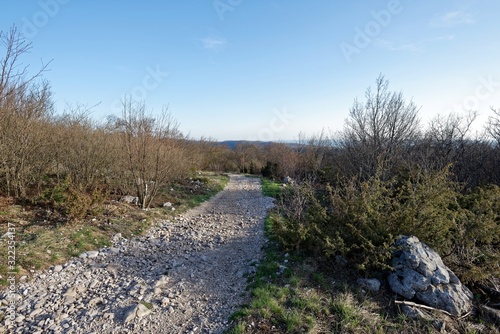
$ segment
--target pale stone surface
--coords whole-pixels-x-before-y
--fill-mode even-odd
[[[229,316],[248,301],[247,278],[240,274],[250,272],[257,259],[261,258],[265,239],[263,226],[268,210],[273,204],[273,200],[262,196],[259,179],[233,175],[225,190],[206,203],[173,220],[163,220],[151,228],[146,235],[130,240],[116,234],[112,239],[113,247],[87,253],[63,265],[61,270],[35,274],[34,279],[28,282],[19,282],[17,287],[19,294],[16,322],[5,319],[0,323],[0,328],[19,329],[19,333],[180,333],[192,332],[195,328],[197,333],[221,333],[226,329]],[[0,310],[6,309],[7,305],[1,305]]]
[[[444,310],[452,314],[457,316],[467,312],[472,308],[472,294],[468,288],[461,284],[459,280],[449,268],[445,266],[440,256],[426,245],[413,236],[403,236],[398,239],[396,246],[400,248],[395,254],[393,261],[393,266],[396,270],[388,276],[389,285],[393,291],[407,299],[412,299],[414,298],[420,302],[432,307]]]

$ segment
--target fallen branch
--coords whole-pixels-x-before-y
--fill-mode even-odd
[[[472,311],[470,311],[465,314],[457,318],[457,320],[460,320],[465,318],[472,314]]]
[[[395,301],[396,304],[401,304],[414,307],[421,308],[429,310],[438,311],[447,315],[451,317],[455,317],[452,314],[446,311],[439,309],[434,308],[426,305],[418,304],[413,302],[405,301]]]

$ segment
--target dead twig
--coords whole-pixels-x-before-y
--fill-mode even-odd
[[[463,315],[457,318],[456,320],[460,320],[465,318],[472,314],[472,310]]]
[[[450,313],[446,311],[428,306],[407,301],[395,301],[396,304],[401,304],[409,306],[421,308],[429,310],[438,311],[447,315],[451,317],[455,317]]]

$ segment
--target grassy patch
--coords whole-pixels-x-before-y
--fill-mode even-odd
[[[248,285],[251,292],[251,300],[249,304],[233,315],[233,326],[227,333],[386,333],[418,333],[424,329],[410,320],[403,322],[381,317],[379,313],[382,303],[380,296],[376,296],[372,299],[361,293],[358,288],[351,283],[355,280],[348,273],[336,273],[337,269],[321,271],[322,260],[298,254],[292,254],[284,253],[276,242],[270,242],[266,250],[266,258],[259,266],[256,274]],[[270,221],[267,226],[272,227]]]
[[[206,201],[219,192],[224,189],[229,181],[229,177],[226,175],[222,175],[211,173],[210,174],[206,173],[172,185],[160,192],[155,202],[157,207],[161,207],[162,203],[170,202],[175,208],[174,214],[182,213],[192,208],[197,206]],[[171,208],[167,208],[159,211],[162,212],[171,213]]]
[[[249,305],[233,315],[234,325],[228,333],[257,333],[269,331],[273,332],[296,333],[308,332],[316,326],[315,318],[328,310],[328,303],[324,303],[318,294],[304,289],[303,283],[308,279],[303,270],[295,271],[296,264],[291,262],[301,258],[283,253],[275,241],[271,241],[266,248],[266,256],[249,284],[251,291],[252,299]],[[272,216],[266,219],[266,229],[269,238],[273,240],[272,231]]]
[[[274,198],[279,198],[280,195],[282,190],[282,184],[266,178],[262,178],[262,191],[265,196],[273,197]]]
[[[165,189],[155,208],[147,211],[120,202],[108,200],[104,205],[102,212],[98,215],[77,220],[59,216],[54,212],[38,207],[25,207],[17,205],[7,199],[0,199],[0,236],[6,233],[8,224],[15,226],[16,256],[16,264],[15,271],[18,277],[25,275],[29,277],[34,271],[46,269],[53,265],[65,263],[70,259],[84,252],[97,249],[111,245],[110,238],[120,232],[124,238],[129,238],[140,235],[146,231],[159,218],[168,218],[185,211],[203,202],[224,188],[230,178],[226,176],[211,174],[203,174],[173,185],[169,189]],[[0,238],[0,256],[3,260],[0,264],[0,285],[7,285],[7,273],[12,271],[7,265],[7,246],[8,238]],[[174,204],[175,211],[162,207],[162,203],[168,201]]]
[[[141,304],[145,306],[146,308],[151,310],[152,308],[153,310],[153,304],[148,302],[142,301],[141,300]]]

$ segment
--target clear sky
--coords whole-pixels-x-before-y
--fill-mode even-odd
[[[500,106],[500,2],[496,0],[467,1],[457,0],[427,1],[403,0],[376,1],[292,0],[166,0],[157,1],[99,0],[49,0],[27,1],[4,0],[0,16],[0,30],[7,31],[14,23],[32,43],[32,53],[22,59],[34,71],[42,61],[53,60],[45,77],[51,82],[57,111],[62,113],[67,103],[100,104],[93,108],[93,118],[102,119],[111,114],[120,115],[117,103],[125,94],[144,101],[153,112],[159,112],[165,104],[180,123],[181,132],[194,138],[282,140],[296,139],[300,131],[310,136],[322,130],[341,130],[355,97],[363,99],[366,88],[373,85],[380,72],[389,80],[391,90],[401,91],[421,107],[421,117],[424,124],[435,115],[474,109],[480,112],[480,124],[490,115],[489,106]]]

